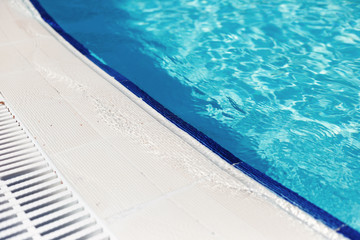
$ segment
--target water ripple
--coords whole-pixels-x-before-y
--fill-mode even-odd
[[[218,1],[169,1],[122,1],[117,6],[130,14],[129,27],[141,31],[145,35],[142,39],[143,52],[157,60],[160,67],[185,85],[194,88],[192,96],[207,102],[206,106],[198,106],[198,114],[215,119],[218,123],[229,127],[249,139],[262,159],[267,162],[267,174],[329,211],[336,209],[335,215],[343,219],[347,219],[360,229],[359,221],[346,208],[350,206],[360,212],[360,206],[350,197],[359,193],[360,181],[358,181],[360,144],[356,137],[359,137],[360,47],[360,5],[350,1],[327,0],[298,2],[279,0],[269,2],[244,0],[232,1],[228,0]],[[252,160],[238,150],[240,146],[231,148],[252,165]],[[159,42],[165,48],[157,48],[151,41]]]
[[[42,0],[55,5],[53,15],[63,16],[62,26],[108,64],[129,78],[169,109],[214,139],[240,158],[360,231],[360,177],[360,5],[358,0],[308,0],[304,1],[284,0],[265,1],[261,0],[118,0],[106,1],[90,0],[76,1],[72,4],[61,0]]]

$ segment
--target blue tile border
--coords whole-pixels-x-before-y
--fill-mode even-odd
[[[47,23],[68,42],[80,52],[109,75],[113,77],[120,83],[138,97],[140,98],[163,116],[178,127],[186,132],[215,153],[227,162],[261,184],[277,194],[277,195],[303,210],[335,231],[351,239],[360,239],[360,233],[354,229],[330,214],[281,184],[259,171],[252,167],[248,164],[241,160],[225,149],[212,139],[207,136],[188,123],[183,120],[167,109],[132,82],[116,71],[96,58],[93,54],[79,42],[61,28],[57,22],[51,17],[41,5],[38,0],[29,0],[37,10],[41,16],[43,20]]]

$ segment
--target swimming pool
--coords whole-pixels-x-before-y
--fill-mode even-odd
[[[84,45],[100,61],[115,69],[133,82],[167,108],[214,140],[237,157],[356,229],[360,231],[359,210],[359,157],[359,103],[360,37],[359,4],[349,1],[309,1],[302,3],[286,1],[276,1],[270,4],[259,1],[114,1],[102,4],[97,1],[75,1],[71,4],[60,1],[40,0],[43,6],[65,30]]]

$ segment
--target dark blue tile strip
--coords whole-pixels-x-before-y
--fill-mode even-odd
[[[339,233],[351,239],[360,239],[360,233],[343,222],[333,216],[279,183],[261,172],[252,167],[232,154],[206,135],[171,112],[132,82],[116,71],[107,65],[104,64],[94,57],[89,50],[62,29],[57,23],[45,10],[37,0],[30,0],[30,1],[40,14],[44,21],[48,23],[51,27],[67,41],[71,44],[80,52],[108,74],[113,77],[125,87],[138,97],[140,98],[175,125],[189,134],[222,158],[227,162],[247,175],[271,190],[284,199],[308,213],[316,219],[322,222]]]

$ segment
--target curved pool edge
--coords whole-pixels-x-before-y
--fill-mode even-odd
[[[115,79],[134,94],[145,102],[168,120],[181,129],[186,132],[222,158],[227,162],[257,181],[277,194],[281,197],[308,213],[316,219],[321,221],[331,228],[343,235],[352,239],[356,239],[360,238],[360,233],[320,208],[300,196],[251,166],[236,157],[213,140],[171,112],[132,82],[110,67],[99,60],[85,47],[62,29],[60,25],[49,15],[37,0],[30,0],[30,1],[40,14],[43,20],[49,24],[52,28],[81,53],[104,71]]]
[[[179,135],[181,135],[183,134],[178,132],[180,132],[180,130],[176,131],[175,127],[172,131]],[[237,166],[240,168],[245,168],[246,171],[250,171],[248,170],[246,170],[247,165],[241,165],[241,164]],[[172,127],[168,125],[172,125],[165,122],[165,126],[166,124],[168,128],[172,128]],[[227,169],[227,171],[232,172],[233,172],[233,169]],[[138,101],[138,104],[141,105],[142,105],[142,101]],[[188,139],[188,137],[184,135],[182,137],[186,139]],[[272,186],[277,189],[280,186],[274,185],[276,186]],[[258,176],[256,172],[253,177],[254,177]],[[70,50],[75,54],[77,54],[73,51],[75,50]],[[115,85],[118,83],[114,82],[112,83]],[[144,102],[146,99],[146,95],[144,99],[143,97]],[[196,143],[192,143],[192,145],[196,145]],[[123,81],[129,84],[126,80]],[[146,108],[146,106],[141,106],[144,108]],[[199,146],[197,146],[197,148],[202,148]],[[161,119],[162,118],[158,117],[157,119]],[[208,155],[211,155],[211,153],[208,153]],[[221,165],[221,163],[218,163],[218,165]],[[225,165],[223,168],[227,168]],[[232,173],[235,175],[238,173]],[[147,110],[150,112],[151,112],[151,110]],[[153,115],[156,115],[154,112]],[[109,78],[105,78],[108,79],[109,81]],[[149,101],[151,101],[152,100],[147,100]],[[156,109],[157,111],[159,110],[157,109]],[[132,99],[134,99],[133,97]],[[163,120],[159,120],[161,121]],[[292,197],[294,197],[293,195]],[[294,210],[293,212],[295,212]],[[294,215],[296,215],[295,213]],[[95,63],[96,65],[96,62]],[[131,86],[131,83],[130,84]],[[136,99],[135,100],[136,102]],[[281,189],[281,186],[280,187]]]

